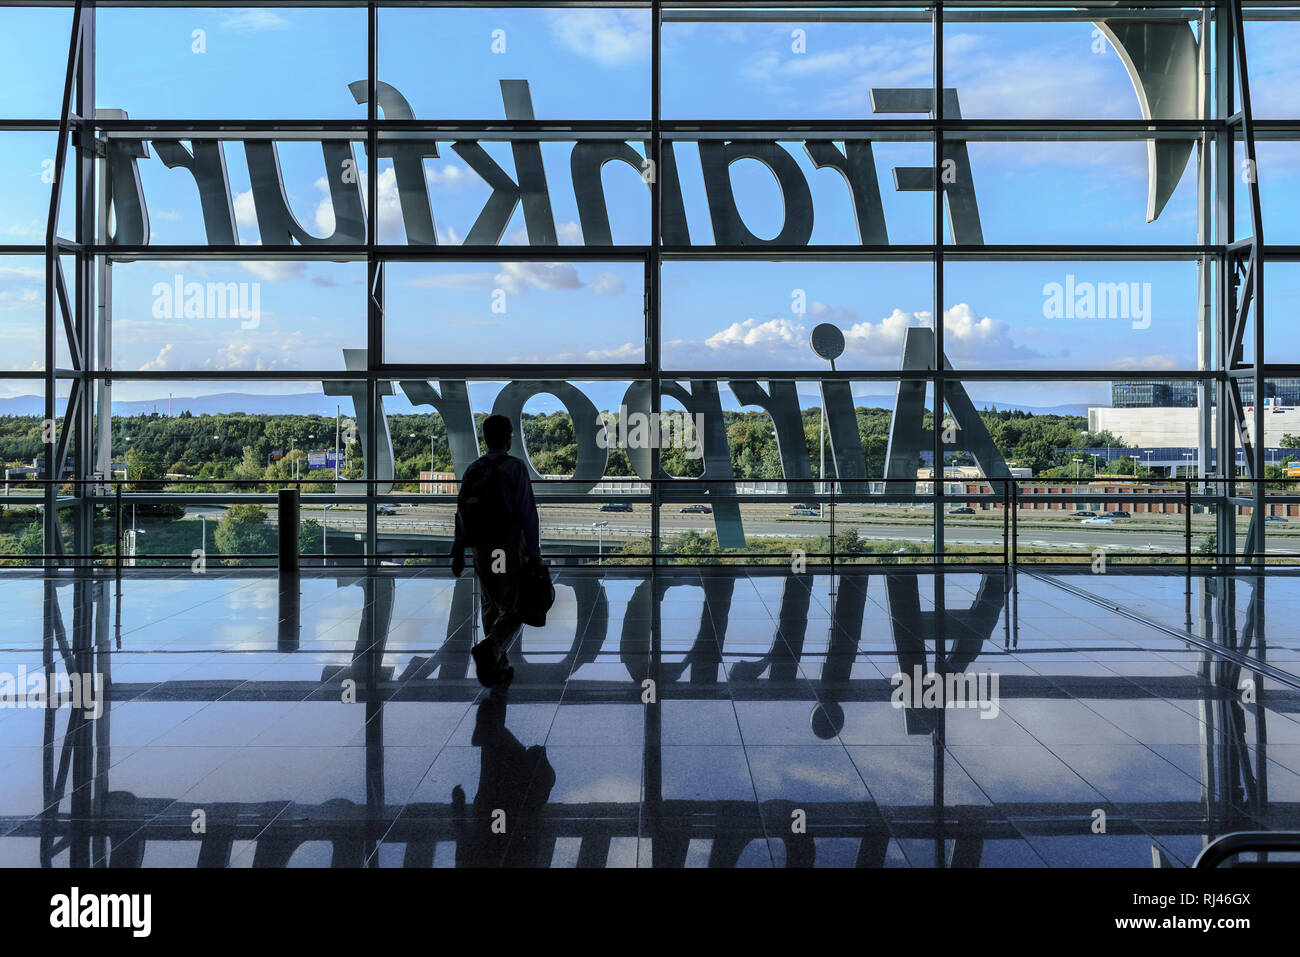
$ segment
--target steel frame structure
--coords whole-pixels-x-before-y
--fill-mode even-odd
[[[1256,480],[1247,496],[1208,468],[1210,446],[1218,445],[1218,463],[1233,462],[1240,442],[1251,479],[1264,476],[1263,434],[1264,378],[1300,374],[1300,364],[1265,363],[1262,270],[1267,261],[1300,261],[1300,246],[1264,247],[1257,175],[1249,178],[1251,236],[1234,239],[1234,150],[1240,141],[1253,174],[1256,139],[1300,139],[1300,120],[1253,120],[1243,25],[1250,18],[1300,20],[1300,8],[1237,0],[1145,0],[1137,9],[1055,0],[1009,3],[994,11],[973,0],[937,0],[902,11],[881,0],[848,0],[825,12],[770,2],[630,0],[618,4],[507,1],[486,4],[463,0],[277,0],[271,7],[348,7],[365,9],[368,105],[365,121],[292,118],[262,121],[113,119],[95,116],[95,28],[97,7],[223,7],[214,0],[169,0],[147,4],[125,0],[0,0],[0,7],[70,6],[72,15],[61,113],[56,120],[0,120],[0,130],[53,132],[58,143],[44,245],[0,245],[0,255],[42,255],[45,262],[45,366],[42,372],[4,372],[6,379],[40,378],[45,392],[45,475],[57,476],[70,449],[76,480],[93,478],[96,407],[91,391],[115,380],[353,380],[366,382],[368,403],[366,555],[378,558],[375,422],[381,385],[400,378],[445,376],[487,380],[561,378],[650,381],[654,412],[659,410],[663,382],[734,377],[734,370],[664,369],[661,354],[661,265],[678,260],[915,261],[932,264],[934,313],[942,316],[945,262],[1055,260],[1196,261],[1201,271],[1200,368],[1142,374],[1149,379],[1194,379],[1202,386],[1201,476],[1218,479],[1200,492],[1217,495],[1219,543],[1235,543],[1234,504],[1263,515],[1264,485]],[[758,135],[889,135],[931,142],[935,182],[939,183],[945,141],[967,139],[1141,139],[1182,134],[1199,142],[1198,243],[1183,245],[967,245],[944,242],[944,201],[933,192],[933,242],[913,245],[775,247],[674,246],[661,241],[662,198],[657,176],[650,185],[650,240],[646,245],[597,247],[397,246],[379,243],[375,215],[367,215],[366,242],[356,246],[134,246],[108,244],[98,161],[113,138],[170,131],[188,138],[343,138],[366,143],[369,196],[377,196],[378,148],[384,135],[413,129],[445,137],[572,139],[586,135],[647,139],[657,169],[664,141]],[[649,119],[624,122],[512,121],[485,123],[380,120],[377,113],[380,15],[384,9],[406,7],[556,7],[593,5],[646,9],[652,21]],[[115,370],[96,332],[96,317],[111,306],[111,262],[203,259],[352,260],[367,263],[367,368],[363,370],[128,372]],[[503,260],[623,261],[645,265],[645,361],[594,366],[401,363],[384,355],[384,264],[390,261]],[[922,119],[674,122],[661,117],[662,25],[674,21],[774,21],[799,20],[930,22],[933,40],[932,116]],[[1209,79],[1201,120],[968,120],[943,116],[944,25],[966,21],[1027,21],[1109,18],[1166,18],[1200,23],[1203,69]],[[70,509],[77,562],[92,552],[95,497],[83,484],[69,497],[48,484],[44,494],[46,556],[58,556],[65,548],[55,516]],[[924,375],[932,392],[933,409],[942,410],[948,381],[1113,380],[1115,370],[1006,369],[948,370],[937,360]],[[746,379],[899,381],[899,371],[806,372],[746,369]],[[943,561],[945,498],[942,481],[932,492],[935,561]],[[75,182],[74,237],[59,236],[61,197],[68,177]],[[1263,556],[1264,522],[1255,520],[1244,552]],[[1256,402],[1251,418],[1241,402],[1240,381],[1253,378]],[[660,490],[653,484],[652,533],[658,554]],[[71,369],[58,367],[60,324],[71,355]],[[1213,435],[1207,406],[1212,392],[1223,414]],[[936,323],[936,355],[944,354],[942,321]],[[62,262],[70,258],[75,273],[70,293]],[[935,461],[943,461],[939,429],[934,429]],[[1254,347],[1248,362],[1243,353],[1248,326]],[[58,394],[66,384],[69,394],[61,410]]]

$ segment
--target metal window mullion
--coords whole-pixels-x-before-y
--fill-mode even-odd
[[[58,298],[60,259],[58,232],[64,170],[71,131],[72,98],[84,45],[83,4],[78,0],[73,10],[52,181],[45,242],[45,324],[44,413],[45,427],[57,426],[56,392],[57,382],[56,309],[60,311],[59,325],[65,321]],[[58,524],[58,485],[51,480],[46,486],[44,498],[43,551],[46,556],[54,556],[60,551],[62,542]],[[57,448],[55,442],[43,442],[43,452],[47,479],[58,479],[62,462],[56,462]],[[57,564],[56,558],[48,557],[42,563],[48,566]],[[71,423],[64,421],[65,431]]]
[[[935,353],[933,357],[933,419],[932,442],[933,455],[931,508],[932,512],[933,548],[936,565],[943,565],[944,539],[944,460],[943,451],[944,381],[944,240],[944,184],[942,178],[944,146],[943,131],[944,114],[943,107],[944,72],[943,67],[943,40],[944,14],[942,0],[936,0],[932,13],[934,154],[933,159],[933,304]]]
[[[1234,217],[1233,207],[1235,152],[1235,139],[1225,120],[1233,111],[1231,21],[1223,4],[1215,7],[1216,107],[1215,117],[1218,122],[1216,161],[1217,192],[1216,205],[1218,283],[1216,328],[1218,333],[1216,370],[1220,377],[1216,383],[1218,462],[1215,474],[1226,480],[1233,478],[1235,458],[1235,436],[1231,422],[1226,373],[1231,366],[1231,355],[1228,343],[1232,309],[1231,278],[1232,267],[1226,245],[1233,239]],[[1235,513],[1228,503],[1232,490],[1230,481],[1219,481],[1215,490],[1217,499],[1216,531],[1219,551],[1235,546]]]
[[[366,538],[364,554],[369,556],[369,564],[378,565],[379,544],[376,506],[379,411],[379,392],[376,371],[383,363],[383,288],[381,267],[376,258],[378,196],[377,169],[378,165],[377,132],[378,9],[373,1],[367,4],[367,118],[366,122],[368,205],[366,244],[367,279],[366,290],[367,342],[367,433],[365,446],[366,508]]]
[[[651,101],[650,105],[652,168],[651,182],[650,243],[647,258],[645,301],[648,351],[646,356],[650,371],[650,398],[653,421],[658,422],[662,406],[661,393],[662,377],[661,324],[662,211],[661,202],[662,150],[661,107],[663,10],[661,0],[654,0],[651,7]],[[663,498],[658,480],[661,472],[661,451],[657,442],[652,444],[650,460],[651,528],[651,567],[658,567],[661,549],[661,514]]]
[[[1214,369],[1214,330],[1213,271],[1216,260],[1212,255],[1202,254],[1197,258],[1198,278],[1198,370],[1208,372]],[[1198,148],[1197,187],[1198,245],[1205,247],[1213,242],[1214,190],[1214,133],[1207,130],[1199,136]],[[1197,382],[1198,408],[1197,444],[1198,448],[1198,474],[1203,477],[1211,471],[1214,441],[1212,407],[1214,384],[1212,380],[1201,380]],[[1215,99],[1212,73],[1213,49],[1210,40],[1212,34],[1212,8],[1208,5],[1202,8],[1200,16],[1200,65],[1203,85],[1201,105],[1201,121],[1210,121],[1215,115]]]
[[[1241,0],[1233,0],[1233,31],[1238,73],[1243,143],[1250,172],[1249,190],[1252,236],[1252,246],[1247,277],[1254,315],[1253,362],[1254,368],[1253,431],[1248,468],[1255,481],[1252,486],[1254,505],[1250,526],[1252,533],[1250,545],[1261,562],[1264,556],[1266,531],[1264,522],[1266,489],[1265,483],[1266,439],[1264,432],[1264,342],[1263,259],[1262,255],[1263,235],[1254,135],[1253,114],[1244,32]]]
[[[94,362],[94,339],[95,291],[94,258],[88,247],[94,241],[97,217],[96,168],[93,125],[87,122],[79,125],[76,156],[77,180],[75,238],[80,247],[76,255],[75,296],[75,326],[81,359],[79,380],[82,396],[76,423],[76,441],[73,477],[81,481],[88,478],[94,463],[94,394],[89,372]],[[78,88],[78,115],[84,119],[93,117],[96,109],[95,62],[96,30],[96,10],[92,4],[84,13]],[[90,556],[94,554],[94,501],[87,486],[78,483],[75,489],[79,502],[76,512],[75,551]]]

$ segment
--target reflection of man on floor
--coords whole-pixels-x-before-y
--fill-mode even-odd
[[[506,700],[504,689],[493,689],[479,705],[472,744],[482,749],[478,790],[473,803],[472,820],[465,821],[465,794],[458,785],[453,792],[453,806],[459,818],[456,863],[458,867],[534,866],[550,864],[549,860],[539,860],[541,812],[556,780],[543,746],[524,747],[505,726]]]

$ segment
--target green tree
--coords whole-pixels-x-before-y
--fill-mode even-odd
[[[18,553],[26,555],[38,555],[44,553],[44,530],[41,521],[35,521],[26,526],[18,541]]]
[[[243,446],[240,462],[233,468],[233,478],[241,480],[263,479],[266,468],[262,460],[252,446]],[[245,487],[242,491],[253,491],[253,487]]]
[[[313,519],[306,519],[301,522],[299,532],[299,554],[321,554],[324,550],[324,540],[323,529],[319,522]]]
[[[260,504],[232,505],[218,524],[213,538],[219,552],[224,555],[249,555],[274,553],[276,542],[275,530],[268,525],[266,511]],[[249,560],[244,558],[226,558],[226,564],[247,564]]]

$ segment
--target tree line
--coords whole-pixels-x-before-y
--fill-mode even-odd
[[[115,462],[128,465],[128,480],[145,488],[182,477],[201,482],[228,480],[279,482],[294,478],[331,479],[333,469],[309,470],[307,452],[335,449],[336,420],[331,416],[239,413],[195,416],[187,411],[173,417],[156,413],[114,417],[111,428]],[[1075,465],[1062,448],[1124,446],[1113,434],[1088,432],[1082,416],[986,410],[979,417],[1008,462],[1047,477],[1074,477]],[[440,414],[389,414],[388,418],[398,483],[416,483],[421,471],[452,472],[452,458]],[[781,479],[781,459],[770,416],[762,411],[723,412],[734,474],[747,479]],[[523,415],[523,443],[540,474],[571,475],[576,464],[578,448],[571,417],[564,412]],[[35,416],[0,416],[0,460],[8,467],[28,464],[43,455],[41,419]],[[892,413],[889,409],[859,407],[855,412],[868,475],[883,475]],[[364,478],[364,451],[355,430],[344,420],[339,445],[345,454],[344,478]],[[662,448],[661,463],[670,474],[686,477],[702,474],[703,461],[688,448]],[[814,478],[821,475],[820,409],[803,409],[803,434]],[[624,448],[609,449],[608,477],[630,477],[635,474]],[[1141,465],[1132,457],[1101,469],[1141,475]],[[974,464],[966,452],[951,451],[944,464]],[[834,475],[828,436],[825,455],[827,473]],[[923,428],[933,429],[933,414],[925,413]],[[1081,476],[1091,475],[1093,463],[1082,463]],[[485,413],[474,416],[480,432]]]

